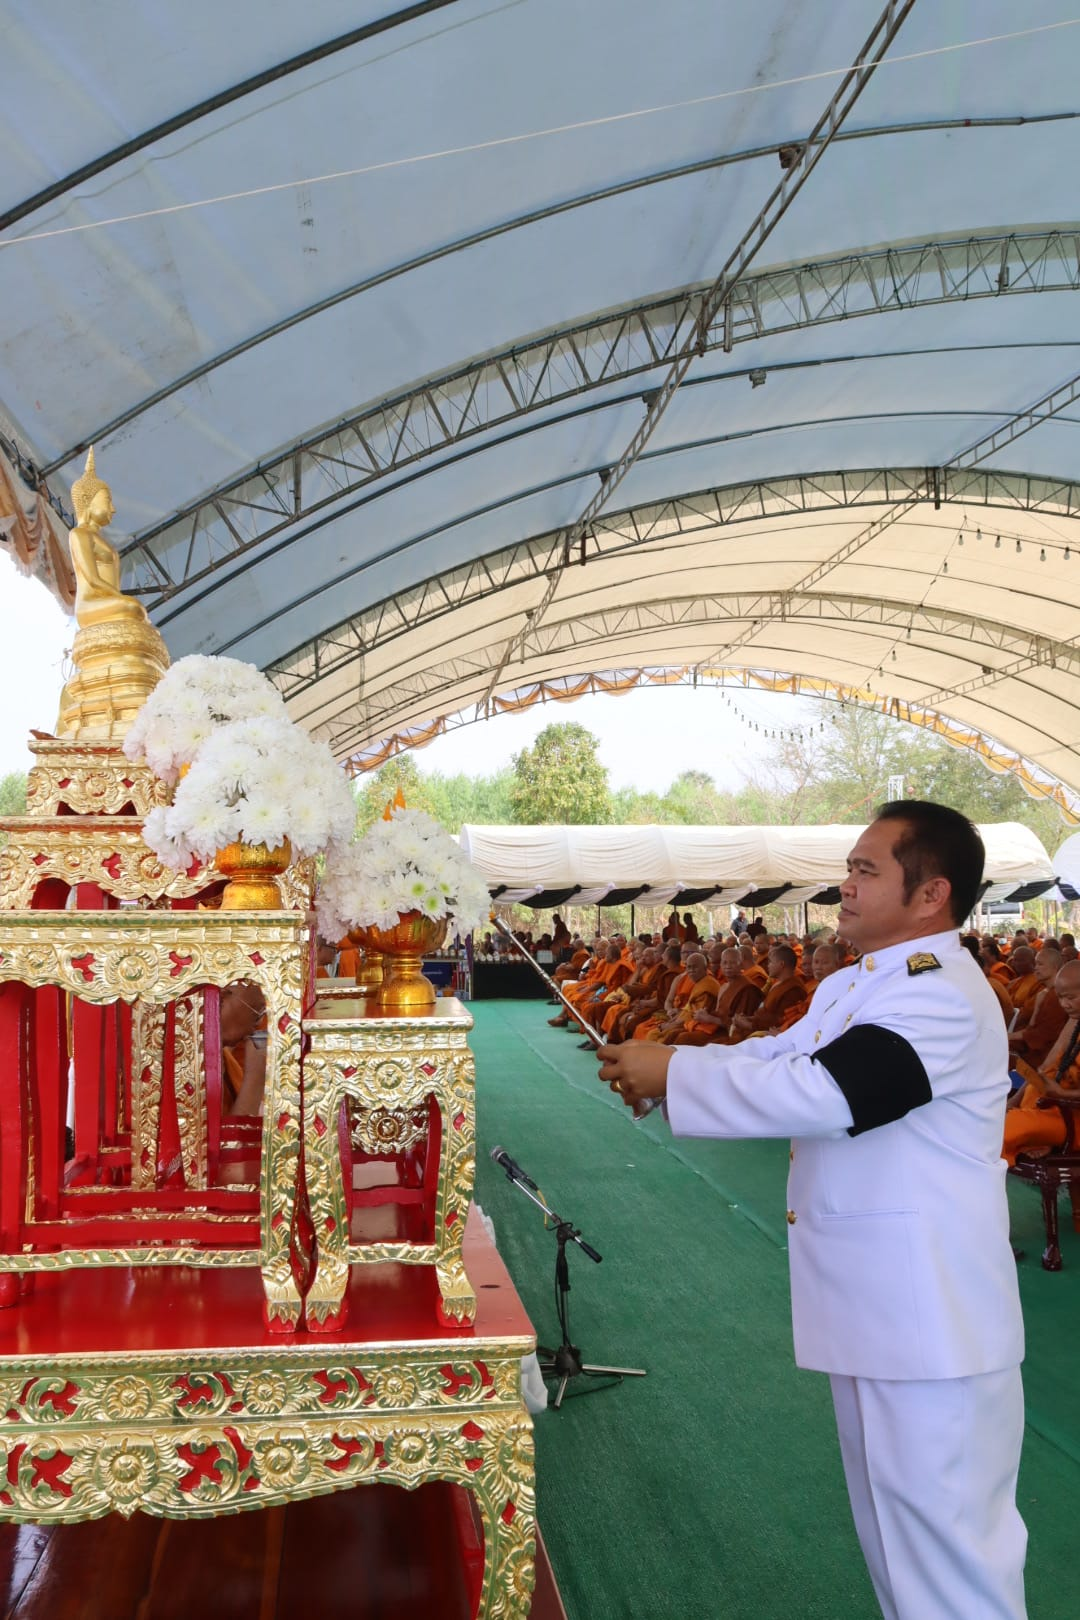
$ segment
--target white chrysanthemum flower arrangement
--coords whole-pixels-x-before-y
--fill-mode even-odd
[[[259,670],[231,659],[185,658],[172,667],[141,709],[123,746],[130,759],[144,759],[165,781],[175,781],[183,764],[189,767],[177,785],[172,805],[152,810],[144,825],[143,839],[165,865],[187,871],[196,859],[209,862],[216,852],[237,841],[276,848],[289,838],[294,856],[308,856],[351,840],[355,823],[355,802],[347,781],[327,747],[290,720],[277,691]]]
[[[317,902],[319,931],[326,939],[337,939],[357,927],[392,928],[403,914],[416,911],[434,920],[451,914],[455,931],[464,934],[489,919],[490,898],[486,882],[467,859],[454,839],[428,813],[413,809],[395,809],[390,820],[378,820],[358,842],[329,851]]]
[[[140,709],[124,741],[123,750],[132,762],[146,762],[158,777],[171,786],[177,781],[181,766],[192,762],[200,745],[222,726],[231,722],[264,718],[290,722],[280,693],[262,672],[249,663],[226,657],[190,655],[172,665]]]

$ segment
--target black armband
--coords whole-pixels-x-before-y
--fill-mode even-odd
[[[849,1104],[853,1120],[847,1134],[854,1136],[897,1120],[931,1100],[933,1091],[923,1063],[909,1042],[891,1030],[872,1024],[853,1026],[812,1056],[828,1071]]]

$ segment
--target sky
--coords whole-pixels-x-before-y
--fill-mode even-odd
[[[599,738],[599,758],[609,769],[611,786],[663,791],[682,770],[703,769],[723,787],[736,787],[775,756],[775,743],[763,735],[766,729],[804,725],[819,714],[815,703],[778,694],[731,692],[726,697],[718,689],[677,687],[634,692],[622,697],[590,696],[573,703],[539,705],[524,714],[504,716],[454,730],[414,755],[420,771],[488,775],[502,768],[548,724],[575,720]],[[66,654],[76,627],[41,583],[21,576],[8,554],[0,553],[0,768],[0,775],[29,769],[31,759],[26,746],[30,728],[51,732],[55,722]]]

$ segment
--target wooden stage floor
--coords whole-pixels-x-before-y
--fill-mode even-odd
[[[116,1516],[59,1527],[0,1525],[0,1599],[4,1620],[193,1620],[309,1620],[316,1615],[353,1620],[467,1620],[466,1578],[460,1550],[460,1514],[467,1509],[467,1494],[454,1485],[434,1483],[409,1493],[389,1486],[365,1486],[296,1504],[199,1521]],[[546,1554],[540,1541],[531,1620],[566,1620]]]

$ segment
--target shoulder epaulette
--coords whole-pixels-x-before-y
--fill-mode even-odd
[[[940,969],[941,963],[932,953],[926,952],[912,954],[907,959],[908,976],[915,976],[933,970]]]

